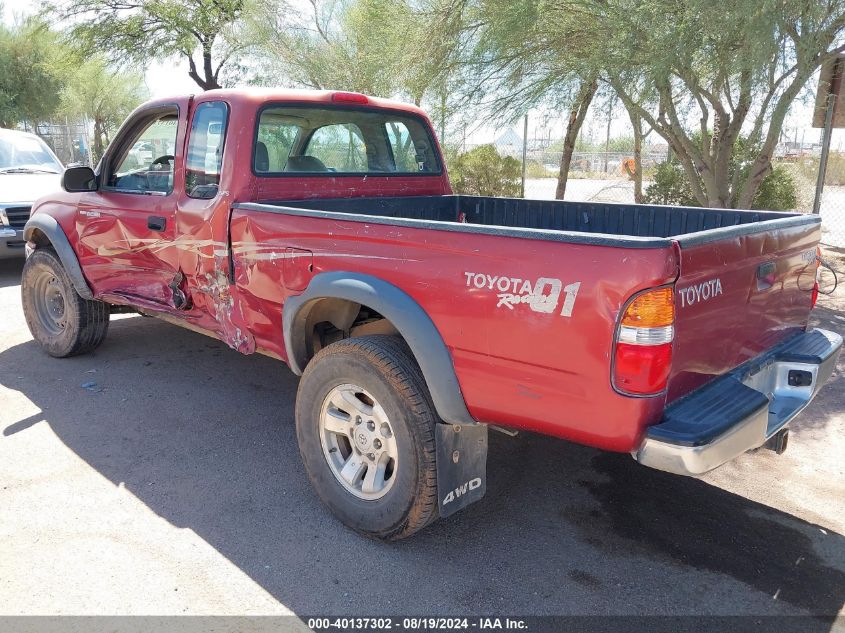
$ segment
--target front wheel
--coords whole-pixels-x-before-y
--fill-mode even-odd
[[[101,344],[107,333],[110,313],[108,304],[98,301],[84,299],[79,296],[56,253],[50,249],[40,248],[28,257],[23,270],[21,284],[22,303],[26,322],[33,337],[49,355],[56,357],[66,357],[89,352]]]
[[[436,415],[422,374],[405,342],[393,336],[368,336],[335,342],[319,352],[305,370],[297,393],[296,422],[300,452],[311,482],[321,499],[344,524],[366,535],[384,539],[399,539],[410,535],[434,520],[437,515],[435,432]]]

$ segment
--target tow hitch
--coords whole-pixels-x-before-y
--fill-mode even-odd
[[[764,448],[774,451],[779,455],[784,453],[787,448],[788,443],[789,431],[787,428],[783,428],[774,435],[764,444]]]

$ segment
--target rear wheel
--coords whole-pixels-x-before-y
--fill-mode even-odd
[[[84,299],[78,295],[58,256],[50,249],[37,249],[28,258],[23,269],[21,285],[22,303],[27,324],[35,340],[53,357],[65,357],[89,352],[101,344],[107,334],[109,319],[109,306],[103,302]]]
[[[436,417],[422,374],[406,344],[400,338],[389,336],[367,336],[333,343],[319,352],[305,370],[297,393],[296,420],[300,452],[311,482],[320,497],[337,517],[348,526],[367,535],[384,539],[399,539],[414,533],[437,517],[436,470],[434,436]]]

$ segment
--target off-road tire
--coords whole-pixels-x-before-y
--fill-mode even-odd
[[[296,403],[296,425],[300,453],[309,478],[319,497],[344,524],[362,534],[384,540],[399,540],[421,529],[437,518],[437,491],[435,433],[437,418],[423,375],[406,343],[396,336],[373,335],[338,341],[322,349],[307,366],[299,385]],[[395,482],[382,498],[374,500],[361,499],[346,490],[333,473],[321,443],[321,412],[324,401],[333,388],[350,383],[360,386],[372,395],[388,416],[399,456]]]
[[[33,337],[48,354],[54,357],[62,358],[90,352],[100,345],[106,337],[109,323],[110,310],[108,304],[100,301],[82,299],[76,291],[57,254],[51,248],[39,248],[28,257],[22,272],[21,290],[22,302],[26,322]],[[61,297],[61,324],[45,312],[45,292],[49,291],[55,302],[57,292]],[[45,291],[45,284],[51,289]]]

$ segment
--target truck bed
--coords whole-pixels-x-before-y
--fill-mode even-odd
[[[595,241],[605,243],[612,237],[629,238],[682,238],[687,243],[721,239],[727,234],[738,235],[788,225],[817,223],[817,218],[796,213],[609,203],[536,200],[458,195],[376,197],[265,201],[261,204],[285,207],[286,211],[305,210],[322,215],[345,214],[376,216],[382,221],[403,220],[431,222],[464,223],[494,229],[497,233],[508,235],[508,229],[526,229],[546,233],[524,235],[558,241]],[[581,239],[571,234],[567,240],[550,233],[584,233]],[[626,246],[633,246],[637,240],[624,240]],[[644,243],[650,246],[657,245],[652,239]],[[476,229],[486,234],[490,230]],[[728,229],[714,233],[713,229]]]
[[[235,204],[231,215],[232,273],[243,303],[244,329],[254,333],[257,346],[284,356],[286,350],[278,344],[284,300],[304,291],[315,276],[333,271],[385,279],[420,305],[445,340],[470,414],[477,420],[537,431],[612,450],[630,451],[638,444],[644,428],[659,421],[663,407],[805,329],[811,306],[815,251],[820,231],[818,217],[790,213],[556,201],[541,201],[451,195],[441,196],[282,200]],[[675,290],[676,311],[674,349],[667,391],[658,397],[636,398],[619,393],[610,382],[610,364],[618,318],[627,300],[639,291],[671,284]],[[574,308],[534,309],[522,300],[524,282],[555,285],[555,296],[578,287]],[[596,417],[595,402],[602,402],[603,415]]]

